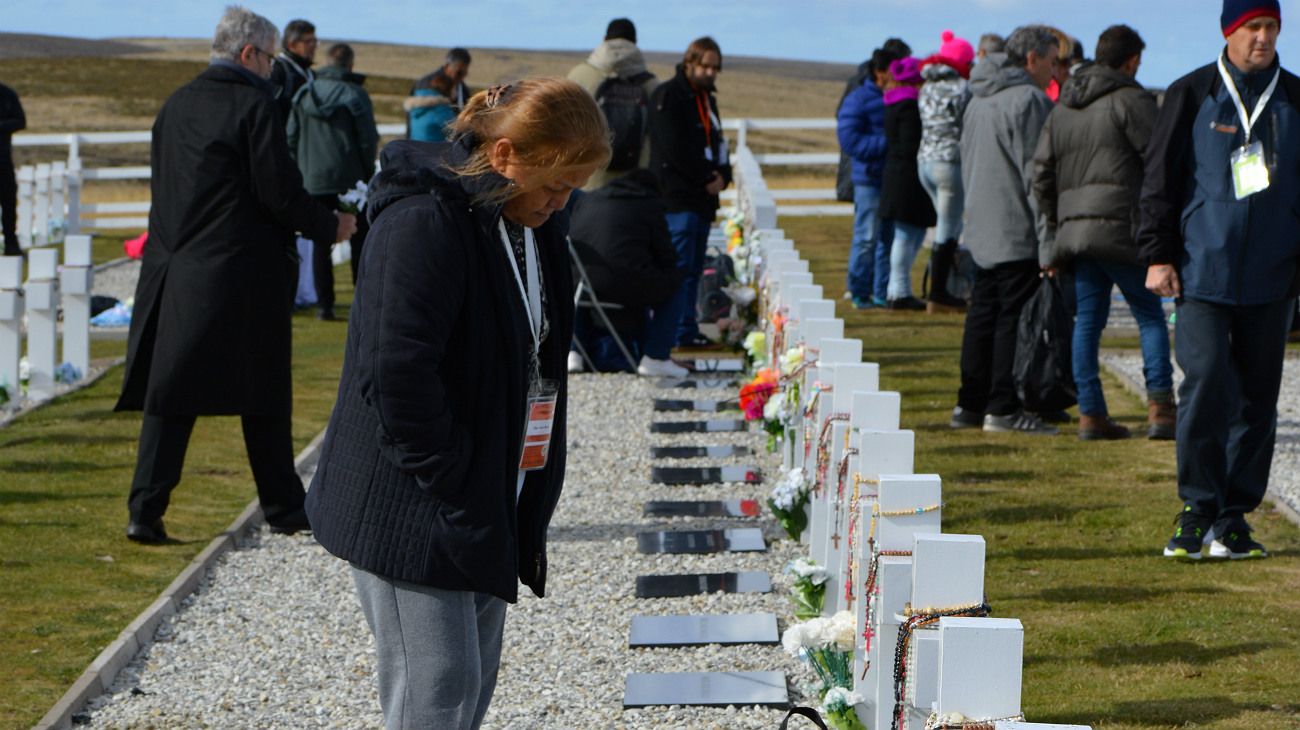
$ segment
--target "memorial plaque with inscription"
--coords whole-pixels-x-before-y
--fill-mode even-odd
[[[678,459],[701,458],[725,458],[737,456],[746,456],[751,453],[749,447],[736,445],[719,445],[715,446],[683,446],[651,447],[651,457],[657,459],[674,458]]]
[[[671,434],[696,433],[745,432],[747,428],[746,421],[738,419],[730,420],[684,421],[651,422],[650,432]]]
[[[758,706],[786,709],[790,705],[785,672],[714,672],[692,673],[634,673],[627,676],[625,687],[624,708],[673,705],[723,707],[730,705],[741,706]]]
[[[721,573],[638,576],[636,580],[636,598],[684,597],[718,592],[731,593],[768,593],[772,589],[770,577],[767,573],[759,571]]]
[[[692,411],[710,413],[715,413],[727,411],[739,411],[739,404],[735,401],[713,401],[670,399],[654,399],[654,410],[658,412],[677,412]]]
[[[644,505],[643,516],[674,517],[758,517],[761,513],[759,500],[747,499],[741,500],[707,501],[651,501]]]
[[[629,639],[629,647],[655,647],[754,644],[775,644],[780,642],[775,615],[770,613],[754,614],[647,616],[633,616]]]
[[[739,483],[757,484],[762,482],[761,473],[757,467],[743,466],[725,466],[708,468],[688,467],[651,467],[651,482],[669,485]]]
[[[638,550],[644,554],[699,554],[725,552],[765,552],[767,548],[761,529],[755,528],[737,528],[722,530],[638,532]]]
[[[745,365],[744,360],[739,358],[697,358],[693,362],[687,363],[687,367],[695,373],[720,373],[743,372]]]
[[[733,377],[718,375],[713,377],[677,378],[661,378],[656,383],[657,387],[665,389],[702,389],[706,390],[735,388],[739,386],[739,381]]]

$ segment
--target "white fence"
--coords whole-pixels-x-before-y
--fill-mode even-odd
[[[20,169],[19,237],[25,247],[58,241],[63,232],[76,233],[84,229],[146,229],[150,204],[148,200],[116,202],[83,203],[82,190],[86,183],[117,180],[146,180],[150,178],[149,166],[83,167],[82,147],[109,145],[148,145],[151,141],[151,131],[53,134],[17,134],[12,141],[17,148],[66,148],[66,161],[32,166],[28,175],[31,185],[25,194],[22,186],[25,167]],[[770,191],[775,200],[795,202],[779,205],[780,215],[850,215],[852,205],[834,204],[834,188],[811,189],[783,189]],[[835,130],[835,120],[814,118],[756,119],[743,118],[724,121],[723,128],[735,133],[734,140],[738,149],[749,145],[749,134],[776,131]],[[836,166],[840,153],[835,149],[824,152],[754,154],[753,159],[763,166]],[[406,131],[403,124],[379,124],[380,135],[399,138]],[[734,201],[736,196],[734,190],[723,192],[723,200]],[[58,196],[44,191],[41,180],[47,187],[58,192]],[[24,218],[24,210],[32,212]]]

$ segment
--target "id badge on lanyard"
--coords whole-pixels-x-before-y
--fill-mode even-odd
[[[545,379],[538,379],[530,388],[527,403],[527,417],[519,467],[519,471],[536,471],[544,468],[548,460],[556,407],[558,399],[558,385],[556,381]]]
[[[1253,112],[1248,113],[1243,100],[1221,57],[1218,61],[1218,68],[1227,91],[1235,106],[1242,125],[1245,142],[1244,146],[1234,150],[1230,157],[1230,171],[1236,200],[1242,200],[1267,189],[1271,185],[1263,144],[1258,141],[1251,142],[1252,130],[1257,123],[1275,90],[1280,77],[1280,68],[1257,102]]]
[[[529,354],[529,385],[519,467],[519,471],[536,471],[544,468],[548,459],[559,389],[556,381],[541,378],[539,357],[542,323],[541,284],[534,238],[531,229],[525,228],[525,271],[520,273],[504,222],[500,222],[500,233],[507,258],[514,272],[528,319],[534,347]]]

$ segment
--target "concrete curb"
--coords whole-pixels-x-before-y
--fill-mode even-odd
[[[163,591],[159,597],[134,620],[100,653],[67,691],[35,726],[33,730],[71,730],[75,716],[83,710],[89,701],[107,691],[120,671],[130,663],[139,651],[152,643],[155,631],[164,620],[178,612],[185,598],[197,590],[223,554],[236,547],[239,536],[262,526],[263,520],[258,501],[253,499],[225,532],[213,539]],[[324,430],[316,435],[295,459],[295,467],[300,475],[315,464],[324,435]]]
[[[1289,503],[1270,486],[1265,498],[1273,503],[1275,510],[1300,528],[1300,511]],[[1100,361],[1101,366],[1119,381],[1124,388],[1144,401],[1146,400],[1146,389],[1131,378],[1104,361]],[[1118,352],[1114,350],[1102,350],[1103,354]]]
[[[37,401],[26,401],[18,408],[11,410],[0,409],[0,428],[6,427],[20,418],[34,411],[51,404],[66,396],[93,385],[114,369],[125,362],[125,356],[111,359],[100,371],[72,384],[69,388],[43,400]]]

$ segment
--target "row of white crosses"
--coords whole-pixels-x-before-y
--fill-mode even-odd
[[[69,170],[64,161],[19,167],[16,171],[17,190],[16,231],[20,247],[24,249],[62,243],[71,221],[75,221],[79,198],[80,176],[77,170]]]
[[[804,347],[805,363],[782,383],[788,396],[797,388],[796,420],[787,428],[782,457],[784,469],[801,468],[814,485],[803,540],[812,558],[829,573],[823,613],[854,612],[859,638],[854,655],[855,691],[866,699],[857,712],[870,730],[904,728],[977,726],[1021,730],[1075,727],[1019,722],[1024,632],[1018,619],[989,618],[984,589],[985,542],[981,536],[942,534],[942,487],[939,475],[914,473],[915,434],[900,428],[901,395],[880,390],[880,366],[864,362],[862,341],[844,338],[844,322],[834,316],[835,305],[813,281],[807,265],[780,229],[751,227],[746,237],[754,280],[759,289],[761,311],[774,365],[779,355],[796,346]]]
[[[27,250],[27,280],[23,281],[23,258],[19,256],[0,256],[0,380],[9,390],[12,405],[21,402],[19,363],[23,352],[24,336],[23,319],[26,314],[25,340],[28,363],[28,399],[36,402],[55,396],[55,374],[61,362],[69,363],[84,377],[88,371],[90,302],[93,280],[91,237],[87,235],[69,235],[63,243],[64,263],[59,267],[59,247],[44,247]],[[63,311],[62,359],[58,358],[58,324],[60,303]]]

